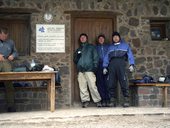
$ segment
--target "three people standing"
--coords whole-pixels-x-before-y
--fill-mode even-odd
[[[98,36],[98,40],[99,44],[96,47],[97,51],[96,51],[94,46],[93,45],[88,43],[88,36],[84,33],[81,34],[79,38],[80,42],[81,43],[79,48],[75,51],[74,56],[74,61],[77,66],[78,72],[78,79],[80,91],[80,95],[82,104],[82,107],[87,107],[89,103],[90,99],[90,94],[89,96],[88,88],[89,88],[91,96],[93,100],[93,101],[98,104],[96,105],[101,107],[101,100],[103,104],[103,106],[109,103],[108,106],[113,107],[115,107],[117,98],[116,92],[118,84],[118,81],[120,84],[122,93],[124,98],[123,107],[129,107],[129,90],[126,73],[126,62],[128,59],[130,67],[129,68],[130,72],[134,72],[134,59],[132,51],[129,45],[122,39],[121,38],[119,33],[117,32],[113,32],[112,37],[112,43],[109,45],[104,45],[105,36],[104,35],[100,35]],[[96,77],[95,75],[94,73],[96,73]],[[97,76],[97,80],[96,82],[96,78]],[[96,84],[97,82],[97,86],[96,88]]]

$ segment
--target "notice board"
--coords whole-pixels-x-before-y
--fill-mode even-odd
[[[64,53],[65,51],[65,25],[61,24],[36,24],[36,52],[39,53]]]

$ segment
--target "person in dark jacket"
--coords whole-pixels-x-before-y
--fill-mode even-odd
[[[105,40],[105,36],[104,34],[100,34],[97,38],[97,42],[96,47],[99,57],[99,61],[98,68],[96,74],[96,82],[99,93],[102,99],[102,107],[107,107],[109,102],[109,98],[107,86],[107,76],[108,76],[107,74],[103,74],[103,63],[104,57],[106,54],[108,50],[109,44],[106,44]]]
[[[134,57],[131,50],[130,46],[123,40],[121,38],[119,33],[117,32],[113,32],[112,37],[112,43],[109,47],[108,51],[104,59],[103,65],[104,69],[103,68],[103,73],[106,74],[108,69],[109,80],[108,81],[108,86],[110,101],[110,106],[116,106],[116,90],[118,82],[119,81],[121,88],[121,89],[124,99],[123,107],[129,107],[129,88],[127,83],[127,79],[125,71],[126,69],[126,60],[128,60],[130,65],[129,68],[130,72],[133,72],[134,70]]]
[[[18,57],[18,54],[13,41],[9,39],[8,38],[8,29],[4,27],[0,27],[0,72],[11,72],[12,70],[11,61],[12,61]],[[7,111],[10,112],[14,112],[16,111],[14,101],[14,88],[12,82],[9,81],[5,81],[4,83],[6,91],[7,107]]]
[[[83,33],[81,33],[79,39],[80,43],[80,47],[75,51],[74,56],[74,62],[77,66],[78,74],[78,80],[80,92],[80,96],[83,108],[88,107],[90,100],[90,94],[95,104],[96,102],[97,107],[101,107],[101,98],[99,93],[97,89],[96,82],[96,77],[94,73],[97,69],[99,58],[99,57],[96,50],[95,46],[92,46],[94,45],[88,43],[88,38],[87,34]]]

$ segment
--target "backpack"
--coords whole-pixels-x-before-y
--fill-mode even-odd
[[[129,81],[132,83],[154,83],[154,81],[153,77],[146,75],[145,75],[141,78],[143,79],[135,79]]]
[[[143,76],[144,83],[153,83],[154,81],[153,77],[146,75]]]
[[[166,75],[165,79],[165,83],[170,83],[170,75]]]

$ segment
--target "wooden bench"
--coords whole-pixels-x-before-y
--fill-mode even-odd
[[[50,111],[53,112],[55,111],[55,72],[48,72],[36,71],[34,72],[0,72],[0,81],[31,81],[46,80],[48,83],[47,88],[48,98],[48,102],[50,102]]]
[[[170,87],[170,83],[131,83],[129,84],[132,88],[134,86],[138,87],[142,86],[149,87],[151,86],[162,87],[163,91],[163,107],[167,107],[167,97],[168,93],[167,95],[168,91],[167,93],[168,87]]]

